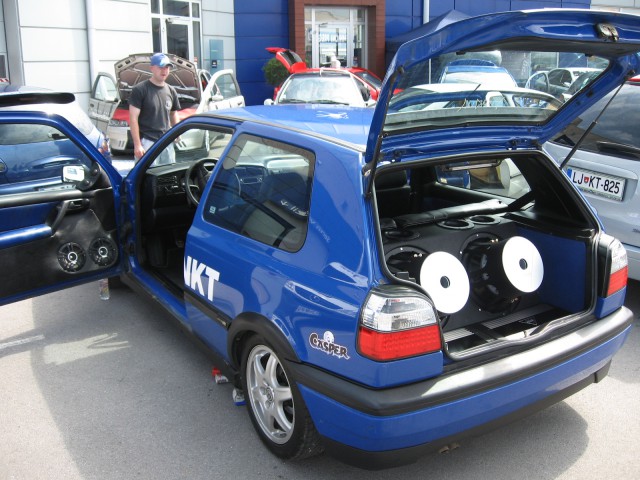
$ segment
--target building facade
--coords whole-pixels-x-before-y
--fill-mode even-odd
[[[287,47],[297,52],[313,67],[326,65],[333,54],[346,66],[362,66],[383,76],[385,69],[385,40],[407,32],[434,18],[454,10],[470,16],[499,11],[538,8],[603,8],[631,13],[640,13],[640,0],[351,0],[1,0],[0,23],[0,77],[9,78],[11,82],[73,92],[82,105],[87,105],[93,80],[100,71],[112,73],[115,62],[133,53],[163,51],[177,54],[196,62],[199,66],[212,72],[225,68],[234,68],[248,105],[260,103],[272,94],[272,87],[266,84],[262,69],[271,56],[266,47]]]

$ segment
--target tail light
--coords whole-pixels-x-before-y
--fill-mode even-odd
[[[608,297],[620,291],[626,287],[628,275],[628,263],[626,250],[620,241],[608,235],[602,235],[599,244],[599,257],[600,287],[599,296],[604,297]]]
[[[389,361],[439,351],[441,347],[441,336],[435,308],[428,298],[406,287],[392,286],[386,286],[372,290],[362,310],[358,334],[358,349],[361,354],[376,361]]]
[[[595,314],[596,318],[602,318],[620,308],[624,303],[625,298],[628,273],[628,263],[626,251],[620,241],[608,235],[603,235],[599,238],[598,251],[598,297],[596,303]]]

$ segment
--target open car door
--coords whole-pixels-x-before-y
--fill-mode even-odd
[[[118,91],[115,79],[113,76],[107,73],[101,72],[98,75],[93,85],[91,95],[89,101],[88,114],[90,118],[99,130],[106,133],[109,123],[112,118],[114,113],[120,102]]]
[[[240,88],[233,72],[230,68],[215,73],[210,79],[206,87],[203,92],[201,102],[196,112],[200,113],[215,110],[225,109],[245,106],[245,102],[244,97],[241,93]]]
[[[120,175],[73,125],[59,115],[48,115],[37,112],[4,110],[0,115],[0,305],[120,273],[116,201],[113,185],[121,183]],[[46,101],[64,103],[74,100],[73,94],[48,94]],[[18,96],[3,97],[0,102],[19,101]],[[29,101],[38,102],[37,96],[30,94]]]

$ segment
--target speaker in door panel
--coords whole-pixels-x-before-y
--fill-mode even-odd
[[[70,242],[63,245],[59,248],[57,256],[59,264],[65,272],[72,273],[78,272],[85,264],[86,260],[86,254],[83,248],[77,243]]]
[[[430,254],[422,263],[420,270],[420,284],[433,300],[436,308],[440,312],[446,314],[452,314],[457,312],[465,306],[469,298],[470,288],[468,275],[462,263],[454,256],[447,252],[439,251]]]
[[[499,239],[493,236],[488,235],[470,242],[463,251],[463,259],[470,277],[472,297],[479,307],[493,313],[503,313],[512,310],[517,304],[522,295],[535,292],[543,282],[544,268],[540,254],[534,244],[524,237],[516,236],[506,239]]]
[[[103,267],[112,265],[115,261],[117,256],[117,250],[115,244],[109,239],[105,237],[101,237],[94,240],[89,247],[89,255],[93,262],[98,265]]]

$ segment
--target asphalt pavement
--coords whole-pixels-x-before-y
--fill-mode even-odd
[[[468,441],[449,453],[428,455],[415,464],[372,473],[347,466],[325,455],[300,462],[284,462],[271,455],[260,443],[244,408],[233,405],[231,385],[218,385],[212,380],[210,360],[176,328],[166,312],[126,288],[112,290],[110,300],[100,300],[97,283],[93,283],[0,308],[0,480],[77,479],[316,479],[347,478],[351,480],[443,478],[461,480],[563,479],[596,480],[640,478],[637,446],[640,442],[640,336],[638,312],[628,341],[615,358],[608,377],[560,403],[523,420]],[[640,282],[630,282],[626,305],[640,313]]]

